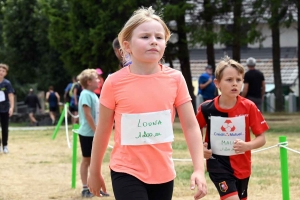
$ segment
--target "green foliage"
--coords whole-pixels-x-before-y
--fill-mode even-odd
[[[149,2],[145,1],[131,1],[127,0],[122,2],[116,0],[108,1],[82,1],[78,0],[64,1],[61,6],[58,0],[51,0],[52,4],[48,4],[48,12],[50,21],[49,36],[51,43],[61,55],[61,58],[67,70],[73,74],[78,74],[84,69],[101,67],[106,74],[113,72],[118,68],[118,62],[114,54],[112,47],[112,42],[124,24],[132,14],[133,11],[141,5],[149,6]]]
[[[59,58],[59,54],[51,47],[47,35],[49,22],[42,8],[44,1],[28,0],[29,1],[15,0],[8,0],[6,1],[1,1],[1,24],[3,28],[1,40],[2,42],[0,53],[0,58],[1,62],[7,63],[10,68],[8,78],[12,83],[16,91],[17,97],[19,99],[23,99],[28,92],[28,88],[34,86],[35,89],[46,91],[49,85],[53,85],[61,94],[63,90],[63,87],[69,80],[68,76],[62,67],[62,63]]]

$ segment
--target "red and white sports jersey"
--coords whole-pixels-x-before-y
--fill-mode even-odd
[[[245,98],[238,96],[236,105],[230,109],[223,109],[219,107],[219,97],[217,97],[211,101],[207,101],[201,104],[198,109],[197,118],[200,128],[207,127],[206,130],[205,140],[208,144],[208,149],[212,148],[211,147],[210,134],[211,127],[210,116],[217,116],[224,117],[225,121],[227,117],[234,117],[245,116],[245,141],[247,142],[251,140],[250,129],[254,135],[258,135],[263,133],[269,129],[269,128],[264,118],[261,113],[253,102]],[[212,158],[207,160],[207,168],[208,172],[219,173],[229,173],[233,174],[236,178],[243,179],[249,177],[251,173],[251,151],[248,151],[243,154],[241,154],[230,156],[225,156],[217,155],[213,154]],[[220,133],[222,130],[222,126],[220,126]]]

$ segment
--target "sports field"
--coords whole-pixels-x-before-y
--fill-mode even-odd
[[[48,199],[67,200],[75,200],[82,199],[80,195],[81,189],[81,183],[79,174],[80,158],[81,153],[78,145],[77,179],[76,184],[76,189],[71,189],[71,173],[72,149],[68,148],[64,129],[62,127],[55,140],[51,139],[54,130],[10,130],[9,147],[10,153],[6,155],[0,152],[0,200],[44,200]],[[253,171],[249,185],[249,200],[261,200],[265,199],[282,200],[279,148],[276,147],[268,150],[253,154]],[[265,115],[267,121],[271,128],[266,134],[267,140],[266,148],[278,144],[278,137],[282,135],[286,135],[290,148],[300,151],[300,119],[299,115]],[[192,171],[192,165],[190,161],[181,162],[175,161],[177,176],[175,180],[175,184],[173,200],[188,200],[193,199],[193,193],[189,188],[189,178]],[[289,166],[290,200],[298,200],[300,196],[299,183],[300,185],[300,175],[299,164],[300,154],[288,151]],[[173,144],[174,153],[172,158],[190,158],[180,126],[176,121],[174,126],[175,132],[175,141]],[[108,149],[104,160],[105,169],[104,173],[106,180],[108,191],[112,196],[103,198],[109,200],[114,199],[110,181],[109,170],[108,166],[109,160],[110,149]],[[207,176],[208,190],[208,194],[204,199],[211,200],[215,200],[219,199],[215,189]],[[114,142],[111,140],[111,146]]]

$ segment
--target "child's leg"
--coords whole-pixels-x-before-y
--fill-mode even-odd
[[[172,198],[174,183],[174,181],[173,180],[166,183],[158,184],[148,184],[146,185],[148,194],[149,200],[171,200]]]
[[[168,183],[158,184],[147,184],[143,182],[137,178],[131,175],[126,173],[116,172],[112,170],[111,169],[111,174],[112,184],[114,192],[115,198],[117,200],[131,200],[135,199],[142,200],[171,200],[172,198],[174,181],[166,182]]]
[[[91,157],[83,157],[81,162],[80,171],[81,179],[83,186],[86,186],[87,184],[88,170],[90,163],[90,161]]]
[[[238,194],[239,198],[242,200],[246,200],[247,198],[247,192],[249,180],[250,177],[243,179],[237,179],[236,186],[237,184]]]
[[[8,142],[8,132],[9,118],[9,114],[8,112],[6,113],[0,113],[0,117],[2,132],[2,141],[3,147],[6,146],[7,146]]]
[[[124,173],[116,172],[112,170],[111,171],[111,177],[114,195],[116,200],[131,200],[135,199],[142,200],[148,200],[148,196],[146,187],[144,183],[135,177],[131,175]]]
[[[88,137],[80,135],[79,136],[81,146],[82,156],[82,160],[80,168],[80,173],[83,186],[86,186],[87,184],[88,170],[90,163],[91,154],[93,139],[93,137]]]
[[[236,182],[237,179],[232,175],[231,174],[219,173],[209,173],[210,178],[214,184],[219,193],[220,197],[221,200],[240,200],[239,196],[238,195],[238,191],[237,187]]]

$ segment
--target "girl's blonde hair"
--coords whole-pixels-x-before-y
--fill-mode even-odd
[[[245,71],[243,66],[239,63],[232,59],[231,59],[227,56],[225,56],[217,65],[215,72],[215,77],[219,82],[222,78],[224,69],[230,66],[234,68],[238,71],[238,73],[242,74],[244,76]]]
[[[77,77],[77,78],[82,86],[85,88],[87,87],[87,83],[88,81],[98,77],[97,73],[95,69],[86,69],[82,71]]]
[[[149,8],[143,8],[143,7],[135,11],[131,17],[126,23],[118,35],[118,39],[123,53],[125,53],[124,47],[123,46],[123,42],[126,41],[130,41],[131,39],[133,30],[138,26],[143,23],[146,22],[153,20],[155,20],[159,22],[163,27],[165,31],[165,38],[166,42],[170,39],[171,33],[164,21],[161,18],[158,14],[155,14],[155,10],[150,6]]]

